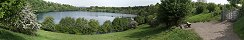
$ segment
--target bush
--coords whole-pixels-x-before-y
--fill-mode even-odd
[[[111,32],[112,27],[112,23],[108,20],[106,21],[105,21],[103,25],[102,25],[100,29],[101,29],[101,33],[106,33]]]
[[[83,18],[79,18],[77,19],[76,20],[76,29],[77,29],[76,33],[79,34],[88,34],[88,31],[85,31],[91,29],[89,28],[90,26],[88,24],[89,21]]]
[[[91,32],[96,33],[99,31],[99,26],[100,28],[99,23],[97,20],[93,19],[91,19],[89,23],[88,23],[91,28],[92,28]]]
[[[44,30],[49,31],[56,31],[55,26],[55,24],[53,20],[54,20],[54,18],[49,16],[47,17],[45,17],[44,21],[42,23],[42,27],[40,27]]]
[[[137,16],[136,18],[135,16],[135,21],[136,21],[140,24],[144,24],[146,21],[144,16]]]
[[[130,21],[126,18],[115,18],[112,23],[114,31],[123,31],[129,29],[129,28],[128,25],[129,27],[129,23]]]
[[[75,28],[74,24],[75,26],[75,19],[70,17],[66,17],[62,19],[61,20],[59,24],[58,24],[60,28],[59,31],[65,33],[75,34],[74,26]]]

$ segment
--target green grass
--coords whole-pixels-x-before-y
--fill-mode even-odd
[[[220,15],[216,16],[214,16],[210,13],[204,13],[196,15],[189,17],[187,17],[185,21],[190,22],[195,22],[193,23],[198,22],[206,22],[214,20],[220,20]]]
[[[201,40],[200,37],[190,30],[185,30],[176,28],[174,29],[169,29],[167,30],[159,27],[155,28],[148,27],[150,26],[148,25],[143,25],[139,26],[139,27],[140,28],[128,30],[123,32],[118,32],[105,34],[89,35],[81,35],[67,34],[61,33],[51,32],[40,30],[36,33],[38,33],[38,36],[31,36],[22,34],[9,31],[4,30],[0,30],[0,40]]]
[[[244,24],[243,26],[244,22],[244,17],[241,18],[233,24],[234,28],[234,32],[236,32],[241,39],[244,40]]]

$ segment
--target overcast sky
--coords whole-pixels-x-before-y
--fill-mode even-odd
[[[75,6],[82,7],[96,6],[100,6],[113,7],[121,7],[136,6],[143,6],[153,4],[159,3],[161,1],[159,0],[45,0],[43,1],[56,2],[54,3],[68,4]],[[228,3],[227,0],[208,0],[206,1],[211,2],[219,4],[227,4]],[[191,1],[195,1],[197,0],[193,0]]]

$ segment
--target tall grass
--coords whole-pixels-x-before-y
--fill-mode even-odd
[[[235,31],[238,35],[238,37],[239,35],[241,39],[244,40],[244,24],[243,26],[244,22],[244,17],[241,17],[240,19],[233,24],[234,28],[234,33]]]
[[[190,22],[195,22],[193,23],[198,22],[206,22],[214,20],[218,20],[216,21],[220,20],[220,15],[214,16],[212,15],[214,14],[208,13],[201,13],[203,14],[194,15],[196,16],[187,17],[185,20],[185,21]]]

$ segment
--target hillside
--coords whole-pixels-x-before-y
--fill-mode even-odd
[[[27,0],[27,2],[31,4],[33,8],[33,10],[34,10],[38,13],[42,12],[46,12],[59,11],[66,11],[79,10],[79,8],[71,5],[66,4],[62,4],[50,2],[48,2],[41,0]]]
[[[37,32],[39,34],[36,36],[31,36],[22,34],[9,31],[8,31],[1,29],[0,32],[0,39],[3,40],[136,40],[140,39],[147,40],[200,40],[200,36],[199,38],[195,33],[190,30],[184,30],[176,28],[177,29],[166,30],[162,30],[162,28],[150,28],[149,25],[141,25],[138,29],[128,30],[129,31],[120,32],[105,34],[89,35],[79,35],[67,34],[51,32],[40,30]]]

